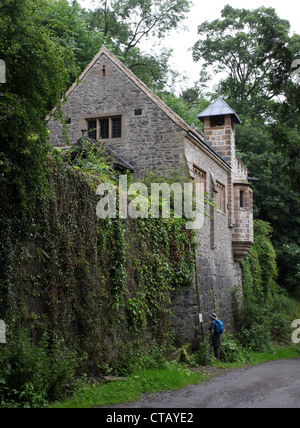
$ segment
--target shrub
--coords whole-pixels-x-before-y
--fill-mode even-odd
[[[233,336],[228,333],[224,333],[222,336],[220,350],[220,357],[221,361],[228,363],[243,362],[250,358],[246,350],[243,348],[241,346],[238,342]]]
[[[256,351],[272,351],[272,339],[282,339],[286,332],[284,325],[286,321],[285,317],[278,314],[278,308],[274,311],[277,293],[276,286],[276,280],[278,273],[276,262],[276,254],[271,242],[271,234],[272,230],[269,224],[260,220],[256,220],[254,224],[255,226],[255,242],[249,253],[241,262],[242,270],[244,297],[243,307],[237,317],[236,324],[237,337],[243,347]]]
[[[74,385],[75,361],[76,357],[75,353],[69,353],[66,349],[63,344],[59,342],[52,347],[51,351],[49,351],[49,339],[46,334],[38,346],[34,344],[27,331],[21,330],[10,336],[8,343],[1,345],[0,360],[0,385],[1,407],[39,407],[45,405],[48,400],[60,399],[64,397],[66,392]]]
[[[200,343],[199,349],[193,354],[193,361],[195,365],[203,366],[208,365],[212,362],[213,358],[213,354],[211,345],[208,336],[204,341]]]

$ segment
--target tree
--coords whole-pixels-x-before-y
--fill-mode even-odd
[[[203,38],[197,41],[193,48],[193,59],[198,62],[200,58],[205,61],[204,68],[213,64],[215,72],[227,71],[229,76],[224,83],[224,88],[235,100],[243,100],[258,94],[268,100],[281,93],[282,87],[275,86],[272,82],[280,73],[280,68],[290,69],[292,61],[291,53],[288,47],[290,25],[288,21],[279,18],[273,8],[262,7],[255,10],[235,9],[227,4],[221,12],[222,19],[218,19],[211,22],[206,21],[198,27],[198,32]]]
[[[162,90],[166,84],[168,78],[168,74],[175,74],[168,68],[168,61],[171,54],[171,50],[165,49],[158,55],[154,53],[150,53],[146,54],[142,53],[140,47],[145,39],[152,37],[152,41],[161,39],[171,30],[177,27],[185,17],[190,8],[191,0],[175,0],[171,2],[167,0],[117,0],[113,1],[105,0],[101,0],[98,8],[94,11],[87,12],[86,17],[90,30],[97,30],[103,33],[105,42],[115,55],[119,57],[146,85],[155,90]]]
[[[73,76],[74,70],[70,70],[70,80],[72,84],[75,79],[85,68],[100,49],[105,40],[103,29],[99,29],[91,28],[87,18],[88,14],[85,9],[81,8],[77,1],[73,1],[71,5],[67,0],[50,0],[45,3],[43,7],[39,9],[44,26],[53,34],[62,46],[71,49],[73,53],[76,66],[76,75]]]
[[[62,92],[68,82],[69,72],[73,62],[70,50],[62,46],[52,32],[43,25],[43,8],[48,9],[48,0],[37,1],[33,0],[1,0],[0,7],[0,58],[5,61],[6,69],[6,83],[0,84],[0,193],[1,201],[0,224],[0,310],[5,311],[1,305],[4,301],[3,294],[9,287],[12,268],[12,259],[17,248],[17,243],[25,239],[31,231],[33,213],[38,197],[42,197],[45,186],[46,160],[48,149],[48,135],[46,125],[46,118],[50,105],[59,104]]]
[[[146,37],[153,35],[161,38],[168,32],[177,26],[184,19],[185,15],[190,9],[191,0],[175,0],[171,2],[167,0],[117,0],[113,1],[103,0],[100,3],[100,7],[91,13],[91,24],[100,30],[103,30],[105,36],[111,36],[111,39],[122,46],[124,58],[126,58],[130,50],[134,48]]]
[[[45,118],[48,112],[50,98],[56,103],[61,98],[61,91],[68,79],[67,69],[73,65],[71,52],[67,47],[62,47],[57,38],[43,24],[43,12],[48,6],[48,0],[35,1],[31,0],[8,0],[0,4],[0,57],[5,61],[7,74],[6,82],[1,88],[2,96],[0,100],[1,114],[1,124],[0,129],[2,145],[12,145],[12,141],[24,144],[24,139],[36,132],[43,139],[45,135]]]

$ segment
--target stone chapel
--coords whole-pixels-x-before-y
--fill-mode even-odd
[[[232,320],[232,309],[242,284],[240,261],[245,257],[253,244],[253,193],[246,166],[235,156],[235,127],[241,123],[237,114],[220,96],[203,111],[199,113],[198,118],[204,125],[204,133],[184,121],[164,103],[121,62],[107,48],[103,47],[66,94],[66,101],[62,109],[66,119],[70,144],[76,144],[84,132],[92,139],[101,141],[118,162],[132,171],[137,177],[147,171],[166,174],[166,168],[188,174],[197,182],[203,183],[205,191],[214,199],[216,207],[209,206],[209,216],[205,217],[204,224],[198,233],[199,246],[196,251],[196,269],[194,290],[183,289],[181,293],[173,302],[175,331],[182,340],[198,344],[201,328],[206,328],[209,321],[209,311],[215,311],[228,327]],[[52,117],[48,124],[52,146],[61,148],[65,146],[61,124]]]

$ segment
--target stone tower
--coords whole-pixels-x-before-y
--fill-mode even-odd
[[[241,123],[240,119],[232,108],[220,96],[197,116],[204,124],[204,134],[208,144],[231,166],[231,171],[228,177],[227,201],[228,217],[228,225],[232,230],[232,245],[235,261],[240,261],[249,251],[253,243],[253,193],[252,186],[248,180],[248,174],[246,166],[236,157],[235,150],[235,125]]]
[[[235,129],[234,131],[235,124],[240,124],[241,122],[239,118],[236,114],[220,96],[202,112],[197,116],[204,124],[204,133],[207,140],[211,144],[215,151],[219,153],[227,162],[230,166],[234,167],[235,157]]]

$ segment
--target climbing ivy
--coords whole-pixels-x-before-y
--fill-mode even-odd
[[[277,293],[276,279],[278,274],[276,260],[276,254],[271,243],[271,236],[272,230],[269,224],[257,219],[254,223],[254,230],[255,242],[248,255],[241,261],[244,296],[243,307],[238,318],[236,328],[239,339],[243,345],[259,351],[263,351],[272,349],[272,336],[282,337],[282,332],[286,331],[287,320],[278,313],[278,309],[273,307]]]
[[[272,298],[276,288],[276,282],[278,271],[276,261],[276,254],[271,242],[271,238],[272,228],[268,223],[261,220],[255,220],[254,225],[254,232],[255,242],[248,255],[241,261],[244,291],[248,296],[252,295],[258,303],[263,303]]]
[[[45,174],[48,192],[38,195],[32,217],[32,231],[18,250],[12,246],[8,252],[11,262],[10,280],[7,284],[7,293],[2,295],[7,309],[3,315],[10,332],[30,327],[31,337],[37,346],[47,332],[47,352],[58,342],[63,343],[77,359],[77,373],[126,373],[139,364],[149,352],[168,352],[172,346],[173,335],[171,326],[172,308],[172,296],[182,287],[191,286],[194,269],[194,250],[195,246],[193,233],[186,229],[184,219],[151,219],[99,219],[96,215],[97,198],[96,187],[104,181],[111,181],[117,190],[119,176],[113,169],[109,160],[105,159],[101,147],[92,147],[85,141],[69,153],[54,152],[48,156]],[[127,182],[131,183],[133,179],[129,177]]]

